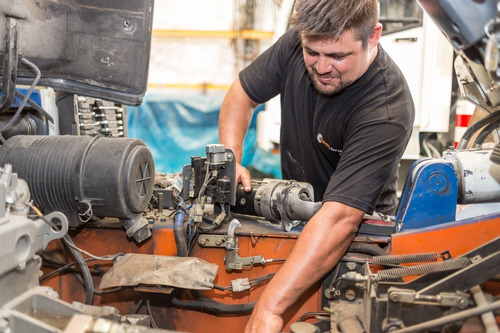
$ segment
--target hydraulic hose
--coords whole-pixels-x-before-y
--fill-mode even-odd
[[[186,237],[184,232],[183,225],[185,214],[184,210],[179,207],[175,213],[174,222],[174,237],[176,242],[178,255],[180,257],[188,257],[188,251]]]
[[[473,143],[473,148],[480,148],[483,143],[488,136],[491,132],[499,127],[500,123],[500,119],[490,123],[483,128],[476,138],[474,144]]]
[[[349,247],[347,252],[360,253],[366,254],[374,256],[384,256],[388,254],[383,250],[383,249],[376,245],[365,243],[361,243],[353,242]]]
[[[255,306],[255,302],[240,304],[226,304],[222,303],[206,298],[201,298],[194,300],[180,300],[176,298],[172,298],[172,303],[174,306],[183,308],[188,309],[204,311],[215,314],[250,314]]]
[[[463,135],[459,142],[457,146],[457,149],[464,149],[468,146],[469,141],[474,134],[483,127],[487,125],[492,122],[496,122],[496,121],[500,120],[500,111],[495,111],[497,112],[492,113],[469,126]]]

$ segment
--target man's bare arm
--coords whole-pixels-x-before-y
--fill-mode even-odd
[[[269,333],[281,331],[283,324],[281,316],[305,291],[331,270],[342,257],[352,241],[359,225],[364,215],[364,212],[340,203],[332,202],[326,202],[307,224],[304,228],[293,250],[285,263],[268,285],[260,297],[244,332],[264,332]]]
[[[245,190],[250,191],[251,187],[250,180],[250,175],[247,169],[241,166],[243,147],[243,142],[251,121],[254,109],[258,105],[250,99],[244,90],[238,78],[237,78],[228,91],[223,101],[220,112],[219,119],[219,142],[227,148],[232,149],[235,154],[237,165],[237,178],[244,186]]]

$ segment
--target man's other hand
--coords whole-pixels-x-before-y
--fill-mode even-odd
[[[251,179],[250,172],[244,167],[239,163],[237,163],[236,166],[236,180],[239,184],[240,181],[246,192],[250,192],[251,190]]]

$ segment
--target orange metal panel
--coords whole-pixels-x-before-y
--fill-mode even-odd
[[[453,258],[461,255],[479,246],[500,236],[500,216],[496,214],[488,216],[449,223],[444,224],[419,230],[405,232],[393,235],[391,245],[391,255],[431,252],[436,252],[440,253],[448,250]]]

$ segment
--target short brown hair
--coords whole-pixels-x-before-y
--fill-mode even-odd
[[[353,28],[358,38],[362,41],[364,49],[366,47],[369,39],[378,21],[378,11],[377,0],[297,0],[294,8],[294,12],[290,20],[290,24],[300,33],[303,38],[312,39],[325,39],[338,37],[345,31]]]

